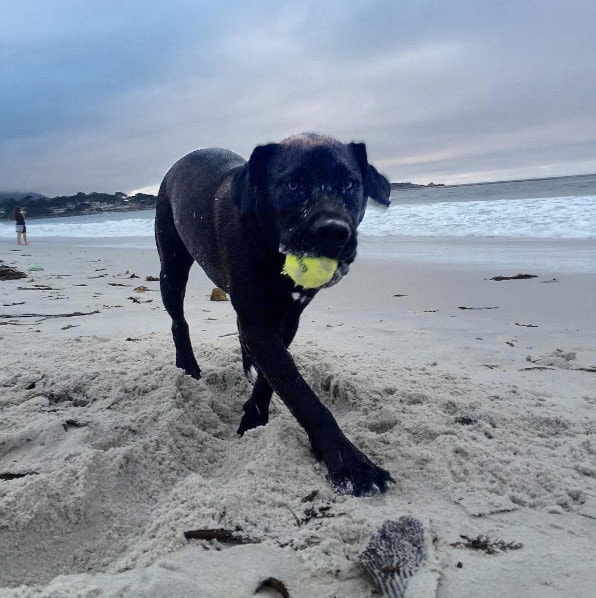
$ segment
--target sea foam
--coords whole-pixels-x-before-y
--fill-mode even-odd
[[[379,208],[370,203],[364,219],[359,228],[360,234],[371,236],[424,236],[582,239],[596,239],[596,196],[583,196],[518,199],[500,199],[461,201],[433,201],[401,202],[397,192],[392,198],[392,204],[388,209]],[[31,237],[79,237],[83,238],[100,237],[152,237],[154,233],[154,210],[145,210],[125,213],[107,213],[95,215],[44,219],[29,219],[27,224]],[[11,238],[15,237],[14,224],[6,221],[0,225],[0,238]]]

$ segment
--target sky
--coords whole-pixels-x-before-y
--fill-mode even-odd
[[[201,147],[227,147],[248,158],[254,146],[310,131],[367,143],[369,159],[392,181],[448,184],[596,173],[596,2],[592,0],[305,0],[297,2],[278,0],[126,0],[0,0],[0,191],[34,191],[50,196],[80,192],[155,192],[168,168],[184,154]]]

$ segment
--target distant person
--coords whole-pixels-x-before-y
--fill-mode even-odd
[[[28,211],[27,208],[22,208],[16,207],[13,213],[13,217],[16,223],[17,243],[19,245],[25,245],[29,244],[27,240],[27,233],[26,228],[25,217]],[[22,239],[24,243],[20,241]]]

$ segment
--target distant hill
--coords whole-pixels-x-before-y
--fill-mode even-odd
[[[133,196],[128,196],[124,193],[120,192],[113,194],[95,192],[87,194],[80,192],[73,196],[60,196],[52,198],[48,198],[38,194],[29,194],[16,198],[11,193],[9,198],[0,196],[0,219],[11,219],[15,207],[28,207],[28,218],[37,218],[92,214],[117,211],[129,211],[155,208],[157,196],[139,193]]]
[[[0,201],[7,199],[13,199],[17,200],[21,199],[25,197],[31,197],[36,199],[39,198],[44,198],[45,196],[41,194],[33,192],[6,191],[0,191]]]

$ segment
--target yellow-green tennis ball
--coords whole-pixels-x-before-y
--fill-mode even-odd
[[[337,260],[326,257],[304,257],[287,254],[282,272],[288,276],[298,285],[308,289],[318,288],[329,282],[333,277],[338,266]]]

